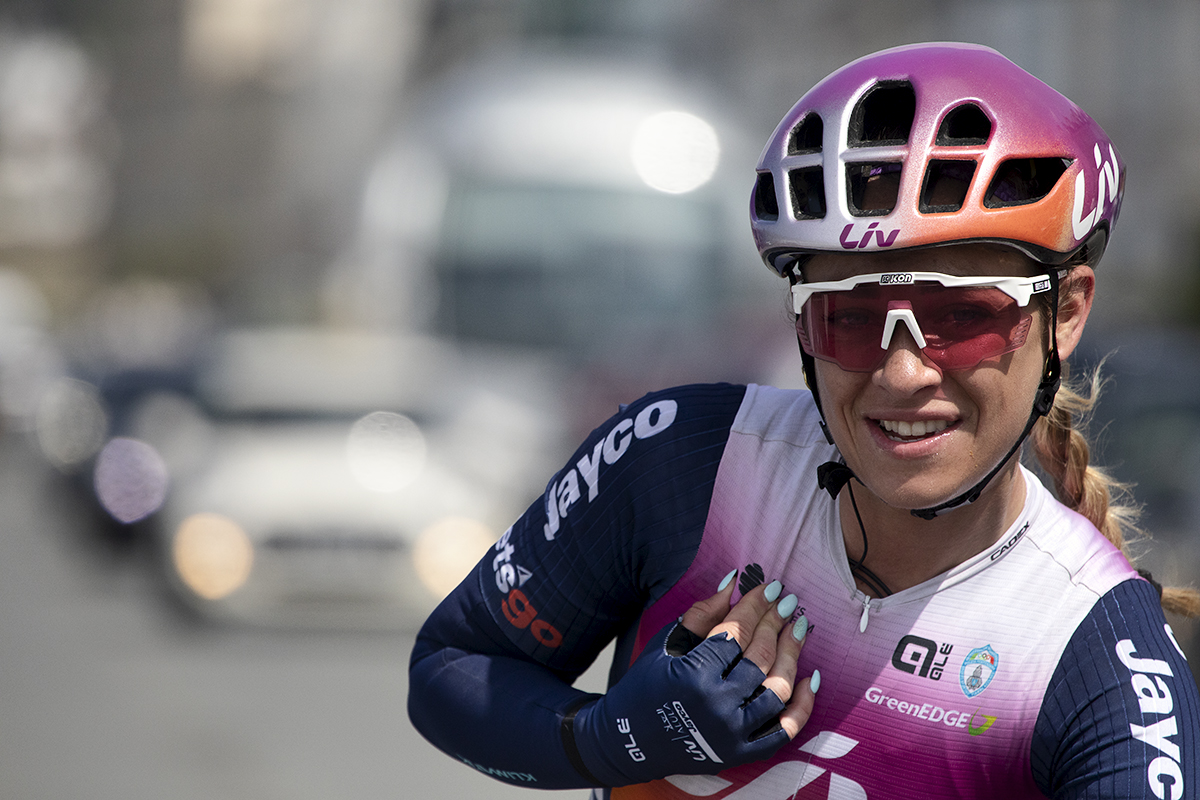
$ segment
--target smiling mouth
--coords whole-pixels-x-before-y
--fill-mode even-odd
[[[937,434],[945,430],[951,423],[946,420],[933,420],[910,422],[905,421],[877,420],[877,423],[887,436],[894,441],[905,442],[917,441]]]

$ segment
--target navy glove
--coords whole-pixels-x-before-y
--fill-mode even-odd
[[[774,692],[761,687],[766,674],[742,655],[742,649],[730,634],[701,639],[677,622],[667,626],[652,639],[628,673],[601,698],[577,711],[572,723],[567,721],[563,739],[570,750],[571,739],[588,772],[602,786],[617,786],[645,782],[677,774],[714,774],[725,769],[772,756],[789,739],[777,720],[785,705]]]

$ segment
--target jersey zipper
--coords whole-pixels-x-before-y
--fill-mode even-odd
[[[859,627],[860,633],[865,632],[869,621],[870,601],[870,597],[864,594],[863,595],[863,607],[862,614],[860,618]]]

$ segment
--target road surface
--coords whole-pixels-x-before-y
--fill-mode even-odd
[[[100,545],[87,515],[23,441],[11,434],[0,439],[0,798],[16,800],[214,800],[395,800],[550,797],[583,800],[587,791],[538,793],[506,786],[470,770],[427,744],[408,723],[405,705],[411,635],[287,633],[224,629],[184,624],[167,601],[147,559]]]

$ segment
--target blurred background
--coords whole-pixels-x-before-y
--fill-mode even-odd
[[[922,2],[647,0],[8,0],[0,5],[0,682],[0,798],[426,798],[527,796],[455,764],[412,731],[405,712],[407,658],[418,622],[538,493],[581,437],[626,401],[676,382],[718,380],[802,385],[781,287],[757,259],[745,217],[754,162],[777,120],[810,85],[851,58],[908,41],[950,39],[992,45],[1084,106],[1117,142],[1130,172],[1120,228],[1104,262],[1083,366],[1106,356],[1107,394],[1092,424],[1099,457],[1147,506],[1143,564],[1165,583],[1195,584],[1200,561],[1200,98],[1200,6],[1191,0],[926,0]],[[1196,670],[1200,640],[1195,624],[1171,620]],[[583,682],[602,686],[601,666]]]

